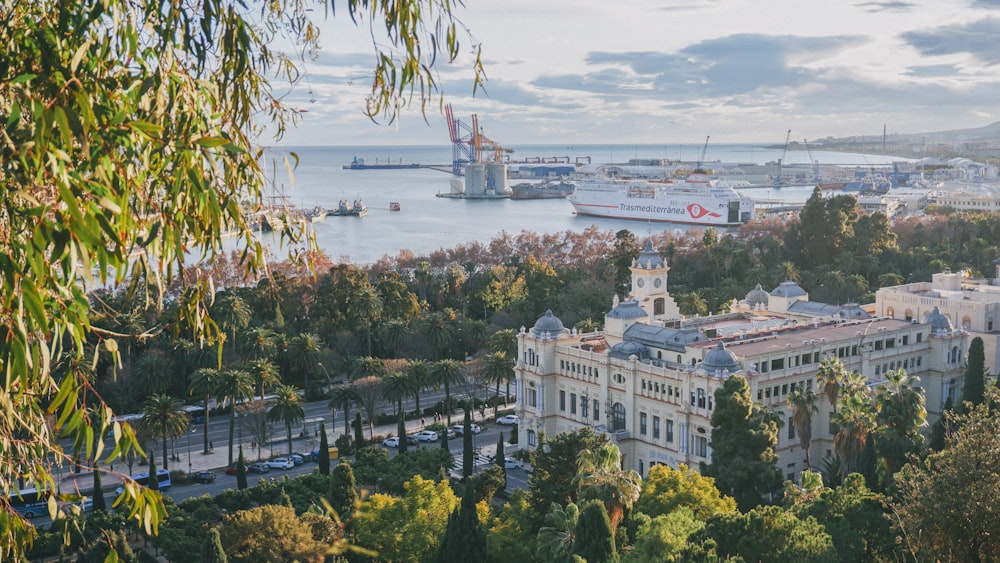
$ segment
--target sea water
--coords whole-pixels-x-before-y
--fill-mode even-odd
[[[272,180],[271,194],[304,210],[318,205],[333,210],[343,198],[350,203],[360,197],[369,208],[368,216],[329,217],[312,225],[319,248],[334,261],[368,265],[387,255],[393,257],[405,249],[419,256],[475,241],[485,244],[500,234],[581,232],[595,225],[600,231],[632,230],[637,236],[704,227],[577,216],[567,200],[458,199],[435,197],[440,193],[449,193],[454,176],[448,172],[453,158],[452,146],[283,147],[268,150],[265,166]],[[592,163],[625,163],[631,159],[699,160],[702,145],[535,145],[515,147],[511,158],[567,158],[572,162],[589,157]],[[781,158],[783,151],[748,145],[709,145],[704,162],[767,163]],[[866,165],[886,164],[898,159],[868,155],[812,151],[811,157],[823,164]],[[747,193],[750,197],[794,203],[804,202],[812,192],[812,187],[791,186]],[[355,170],[343,169],[357,157],[369,164],[390,162],[441,166],[444,170],[430,168]],[[261,239],[277,257],[286,254],[277,235],[264,233]],[[789,164],[810,162],[806,152],[787,151],[784,162]],[[295,166],[291,178],[285,173],[283,164],[286,158]],[[399,203],[400,211],[390,211],[390,201]]]

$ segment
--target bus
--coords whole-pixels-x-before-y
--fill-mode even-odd
[[[48,501],[51,496],[51,492],[47,491],[40,492],[33,488],[28,488],[8,495],[7,500],[11,507],[15,509],[22,517],[29,519],[49,514]]]
[[[158,490],[164,491],[170,488],[172,484],[169,472],[165,469],[158,469],[157,472]],[[130,476],[130,479],[134,481],[141,486],[148,486],[150,476],[148,472],[143,472]],[[124,492],[124,485],[116,488],[116,493],[120,494]]]

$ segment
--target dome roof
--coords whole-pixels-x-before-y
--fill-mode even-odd
[[[634,262],[632,266],[646,269],[661,268],[665,267],[665,264],[662,258],[653,248],[651,240],[647,240],[646,245]]]
[[[768,303],[769,295],[767,291],[763,290],[761,284],[757,283],[755,288],[746,294],[745,301],[750,307],[755,307],[761,304],[767,307]]]
[[[850,319],[865,318],[869,317],[868,313],[863,310],[858,303],[848,302],[842,306],[838,314],[843,319],[848,320]]]
[[[698,367],[710,373],[718,371],[727,371],[731,373],[740,370],[741,367],[734,353],[726,349],[723,343],[720,341],[715,348],[708,352],[705,358]]]
[[[531,331],[535,335],[542,338],[554,338],[558,336],[570,332],[563,325],[560,319],[553,314],[550,308],[545,314],[537,320]]]
[[[954,331],[952,325],[948,317],[940,312],[939,308],[935,306],[930,314],[925,317],[924,322],[931,325],[931,334],[949,334]]]
[[[629,300],[620,303],[611,310],[607,315],[607,318],[627,320],[641,318],[645,318],[648,316],[645,310],[640,307],[638,301],[634,300]]]
[[[797,284],[793,281],[789,280],[781,283],[778,287],[771,291],[770,295],[777,297],[799,297],[807,295],[805,291]]]
[[[613,357],[623,359],[628,359],[632,356],[635,356],[641,360],[649,359],[649,350],[643,345],[633,341],[624,341],[618,343],[613,346],[609,354]]]

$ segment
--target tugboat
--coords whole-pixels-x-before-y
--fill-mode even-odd
[[[337,208],[329,211],[329,215],[334,216],[353,216],[362,217],[368,214],[368,209],[360,197],[353,202],[353,205],[349,205],[347,199],[341,199]]]
[[[400,205],[400,203],[394,201],[389,203],[389,210],[392,211],[399,211],[401,210]]]

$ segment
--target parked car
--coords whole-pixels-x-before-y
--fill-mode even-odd
[[[523,462],[519,460],[509,457],[504,457],[504,468],[508,469],[523,468]]]
[[[252,463],[247,468],[248,473],[258,473],[262,474],[264,473],[268,473],[271,469],[267,463]]]
[[[440,439],[439,435],[436,431],[430,430],[424,430],[416,433],[414,437],[417,441],[424,442],[434,442]]]
[[[237,471],[235,465],[231,465],[226,468],[225,473],[227,475],[236,475]]]
[[[265,462],[268,467],[272,469],[282,469],[287,470],[293,468],[295,464],[292,460],[286,457],[282,457],[269,460]]]
[[[192,474],[191,479],[194,483],[210,483],[215,480],[216,476],[214,472],[208,471],[199,471]],[[233,468],[233,474],[235,474],[235,468]]]
[[[520,421],[518,416],[514,414],[509,414],[500,417],[496,419],[496,423],[502,425],[519,425]]]
[[[460,424],[454,425],[449,428],[451,430],[458,436],[462,436],[464,433],[464,426]],[[479,434],[482,430],[478,424],[472,423],[470,427],[472,434]]]
[[[69,502],[61,503],[59,509],[66,514],[71,514],[78,511],[87,512],[93,511],[93,499],[90,497],[85,497],[75,502]]]
[[[383,441],[382,445],[386,447],[397,448],[399,447],[399,440],[398,436],[394,436],[387,438]]]
[[[296,466],[304,464],[306,459],[310,457],[305,454],[295,452],[288,456],[293,462]]]

